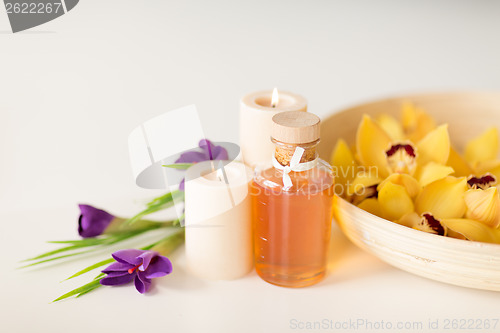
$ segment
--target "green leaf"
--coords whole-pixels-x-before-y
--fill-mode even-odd
[[[102,242],[104,240],[101,238],[86,238],[84,239],[71,240],[55,241],[48,241],[48,243],[57,244],[70,244],[77,245],[82,244],[82,246],[87,246],[90,244],[92,245],[97,244]]]
[[[96,279],[85,285],[81,287],[75,289],[61,296],[52,302],[56,302],[67,298],[75,295],[84,294],[89,292],[101,286],[100,283],[100,279]]]
[[[179,199],[184,196],[184,192],[177,190],[154,199],[147,204],[147,208],[137,214],[123,223],[124,226],[130,225],[138,221],[146,215],[165,209],[172,207],[175,203],[175,199]]]
[[[115,244],[128,239],[139,235],[148,231],[156,229],[162,227],[159,222],[158,226],[150,227],[146,228],[122,232],[98,239],[100,241],[94,244],[90,243],[85,243],[81,245],[74,245],[65,247],[55,250],[47,252],[36,257],[31,258],[23,261],[37,261],[21,267],[19,268],[24,268],[40,264],[81,254],[84,254],[98,249],[104,246],[111,245]],[[97,246],[94,248],[92,248],[85,251],[76,252],[71,254],[54,257],[46,260],[38,260],[41,259],[46,258],[56,254],[68,251],[75,250],[86,247],[90,247],[91,246]]]
[[[32,263],[19,267],[19,269],[25,268],[37,265],[44,263],[50,262],[56,260],[66,258],[77,255],[87,253],[92,251],[90,250],[86,250],[88,251],[83,251],[69,254],[55,257],[39,261]]]
[[[110,259],[103,260],[97,263],[87,267],[79,271],[66,279],[65,280],[65,281],[81,275],[97,268],[111,263],[115,261],[113,258],[108,258]]]
[[[193,163],[175,163],[177,164],[161,165],[164,167],[172,168],[176,169],[185,170],[195,164]]]
[[[175,199],[173,198],[179,198],[184,196],[184,192],[179,190],[175,190],[159,197],[155,198],[147,204],[148,207],[162,205],[169,203]]]
[[[78,294],[75,298],[78,298],[98,288],[102,286],[103,285],[99,284],[94,287],[83,292]]]
[[[64,247],[56,250],[50,251],[40,255],[24,260],[27,261],[31,261],[40,259],[54,255],[62,252],[74,250],[81,248],[81,246],[72,245],[70,246]]]

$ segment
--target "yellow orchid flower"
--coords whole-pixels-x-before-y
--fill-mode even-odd
[[[417,107],[413,104],[409,102],[405,102],[402,106],[402,126],[407,138],[413,142],[417,142],[427,135],[431,131],[437,126],[433,118],[431,117],[421,109]]]
[[[385,151],[391,144],[391,140],[388,134],[375,122],[368,115],[364,115],[357,131],[356,138],[356,148],[359,160],[365,167],[374,166],[378,168],[378,171],[381,177],[385,178],[389,175],[388,168],[388,163],[386,158]]]
[[[498,132],[497,128],[491,128],[486,131],[477,137],[473,139],[466,145],[465,152],[465,160],[469,163],[474,167],[479,163],[488,161],[493,160],[497,158],[499,145]]]
[[[378,201],[380,206],[380,210],[383,216],[388,219],[394,221],[399,219],[410,212],[414,211],[414,205],[412,200],[404,186],[395,184],[389,181],[381,187],[378,193]]]
[[[444,165],[448,160],[450,152],[450,140],[448,132],[448,125],[444,124],[436,128],[430,132],[423,138],[418,142],[416,146],[418,151],[418,156],[417,161],[418,165],[424,165],[430,162],[435,162]]]
[[[450,147],[450,151],[448,159],[446,165],[452,167],[454,171],[454,175],[457,177],[469,177],[472,173],[473,175],[473,171],[472,169],[461,155],[452,147]],[[485,172],[480,173],[483,174],[487,172]],[[500,162],[499,165],[500,167]]]
[[[414,146],[409,142],[404,143],[398,143],[394,144],[385,152],[389,170],[391,173],[404,173],[412,175],[414,174],[417,167],[417,157],[416,152]]]
[[[428,185],[421,192],[416,199],[415,205],[417,213],[421,214],[429,212],[439,219],[448,218],[459,218],[463,216],[466,210],[464,195],[467,188],[467,181],[465,177],[459,178],[451,176],[447,176]]]
[[[452,167],[439,164],[435,162],[430,162],[417,171],[417,178],[421,186],[423,187],[435,181],[443,178],[450,175],[450,174],[454,173],[454,169]]]
[[[500,230],[492,228],[480,222],[474,220],[468,219],[444,219],[440,222],[449,229],[463,236],[467,239],[473,241],[492,243],[500,243]]]
[[[332,154],[331,161],[333,168],[335,179],[336,184],[340,184],[342,187],[335,187],[336,191],[342,191],[341,189],[345,188],[354,179],[356,170],[357,164],[354,159],[354,157],[348,145],[344,140],[340,139],[337,142]]]

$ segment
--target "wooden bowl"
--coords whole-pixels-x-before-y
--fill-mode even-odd
[[[435,235],[408,228],[373,215],[336,196],[334,203],[334,217],[345,235],[357,246],[394,266],[417,275],[443,282],[460,286],[487,290],[500,291],[500,245],[455,239]],[[489,127],[494,126],[500,127],[500,93],[464,92],[462,93],[426,94],[391,98],[360,105],[336,113],[322,121],[321,132],[320,156],[328,161],[337,138],[343,138],[349,143],[353,143],[357,127],[363,114],[374,115],[381,113],[387,113],[399,118],[402,101],[410,101],[422,108],[434,117],[438,124],[448,123],[452,143],[457,149],[462,150],[466,142]]]

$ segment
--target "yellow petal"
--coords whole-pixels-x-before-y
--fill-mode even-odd
[[[412,212],[407,214],[406,214],[398,220],[396,222],[399,224],[412,228],[417,225],[420,221],[421,220],[421,216],[414,212]]]
[[[449,125],[445,124],[438,127],[426,135],[423,139],[418,142],[417,147],[418,157],[416,162],[420,165],[424,165],[430,162],[435,162],[441,164],[445,164],[448,160],[449,155],[450,151],[450,141],[448,131],[448,126]]]
[[[435,181],[443,178],[455,172],[454,171],[453,168],[439,164],[434,162],[430,162],[420,169],[418,173],[417,178],[421,186],[423,187]]]
[[[385,131],[378,126],[369,116],[364,115],[362,120],[358,128],[356,138],[356,147],[359,159],[364,166],[374,166],[378,168],[380,176],[384,178],[388,175],[388,167],[385,152],[389,147],[391,142],[390,138]]]
[[[416,143],[436,127],[435,120],[431,117],[421,109],[415,106],[411,103],[403,103],[402,110],[402,125],[407,138]]]
[[[377,199],[378,198],[370,198],[363,200],[359,205],[358,203],[358,207],[374,215],[381,217],[382,215],[379,203]]]
[[[477,137],[473,139],[466,145],[465,154],[465,158],[470,164],[474,166],[478,163],[496,159],[498,152],[498,130],[495,128],[491,128],[486,131]]]
[[[467,189],[467,181],[465,177],[459,178],[448,176],[426,186],[418,196],[415,204],[417,213],[422,214],[428,212],[432,213],[437,219],[450,218],[459,218],[464,215],[466,208],[464,197],[465,192]]]
[[[356,171],[356,163],[353,155],[347,144],[343,139],[339,139],[336,144],[332,154],[331,161],[332,166],[336,184],[339,184],[343,187],[335,186],[336,191],[345,191],[346,185],[354,179]]]
[[[414,211],[414,207],[413,202],[408,194],[406,190],[403,186],[395,184],[391,182],[386,182],[381,188],[378,194],[378,199],[380,206],[381,212],[385,218],[389,219],[393,221],[398,220],[406,214]]]
[[[493,228],[497,228],[500,224],[500,198],[496,187],[491,187],[485,190],[479,189],[472,189],[467,191],[464,197],[467,208],[466,214],[466,218],[481,222]]]
[[[444,219],[440,222],[444,225],[449,229],[462,235],[467,239],[473,241],[485,242],[490,243],[500,243],[500,230],[491,228],[480,222],[469,219]]]
[[[372,172],[368,171],[368,172],[365,171],[359,172],[354,180],[348,184],[347,190],[347,194],[350,196],[357,194],[357,195],[361,195],[365,188],[368,187],[379,184],[381,180],[378,176],[376,170]]]
[[[450,147],[450,152],[448,160],[446,164],[447,165],[451,167],[452,167],[455,172],[454,175],[458,177],[467,177],[474,173],[473,172],[471,168],[462,156],[452,147]]]
[[[454,238],[458,239],[467,240],[467,238],[461,234],[452,230],[452,229],[447,228],[447,237]]]
[[[402,104],[401,113],[401,120],[403,129],[408,132],[413,131],[416,129],[417,125],[417,111],[415,105],[412,103],[407,101]]]
[[[393,141],[401,141],[405,138],[402,126],[401,125],[398,120],[391,116],[387,114],[379,114],[376,119],[377,124],[388,134]]]
[[[478,163],[474,170],[474,174],[478,176],[480,176],[484,175],[488,173],[492,174],[497,180],[497,181],[500,180],[500,160],[489,160],[491,161],[487,161]]]
[[[379,192],[386,182],[391,182],[395,184],[403,186],[406,190],[409,196],[412,198],[416,197],[420,192],[422,188],[417,180],[411,176],[407,174],[398,174],[396,173],[391,175],[381,182],[378,187]]]

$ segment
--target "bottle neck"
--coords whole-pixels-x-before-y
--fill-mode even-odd
[[[275,145],[275,151],[274,156],[277,161],[283,166],[290,166],[290,161],[297,147],[300,147],[304,149],[304,152],[301,158],[300,163],[310,162],[314,160],[318,157],[317,153],[316,148],[319,142],[319,139],[313,142],[300,144],[294,144],[286,143],[270,138]]]

